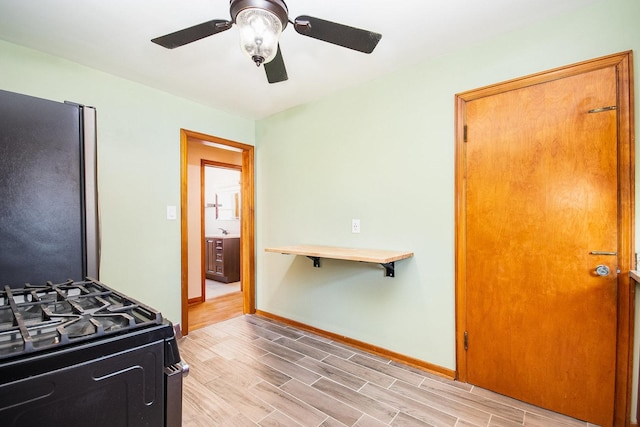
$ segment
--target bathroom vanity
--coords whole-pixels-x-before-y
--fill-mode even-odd
[[[240,281],[240,238],[236,236],[215,236],[205,238],[205,246],[206,278],[225,283],[230,283]]]

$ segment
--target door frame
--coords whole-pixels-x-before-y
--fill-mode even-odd
[[[619,240],[619,268],[621,272],[618,276],[617,329],[614,417],[613,424],[622,426],[630,424],[633,359],[633,343],[635,283],[629,278],[629,271],[634,269],[635,233],[635,177],[633,81],[632,52],[627,51],[542,72],[473,90],[455,94],[455,266],[456,320],[456,379],[467,382],[467,360],[465,348],[466,312],[466,205],[465,155],[466,103],[484,97],[612,66],[617,67],[618,163],[619,212],[618,216]]]
[[[255,188],[254,181],[254,146],[185,129],[180,129],[180,182],[181,226],[181,315],[182,331],[184,335],[188,335],[188,197],[187,163],[189,138],[213,143],[242,150],[241,181],[241,193],[240,238],[241,277],[243,289],[243,314],[255,314],[255,224],[254,201]]]

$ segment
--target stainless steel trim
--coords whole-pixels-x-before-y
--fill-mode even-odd
[[[182,423],[182,398],[183,386],[184,364],[181,362],[164,368],[165,386],[165,427],[181,427]],[[187,373],[188,371],[188,364],[187,366]]]
[[[91,107],[82,106],[83,122],[84,158],[85,188],[85,198],[86,260],[87,276],[99,279],[100,259],[100,226],[99,215],[97,181],[97,143],[96,120],[96,109]]]

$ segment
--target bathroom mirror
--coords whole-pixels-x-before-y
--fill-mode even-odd
[[[240,194],[239,189],[230,189],[216,192],[215,197],[216,219],[221,220],[237,220],[240,216]]]

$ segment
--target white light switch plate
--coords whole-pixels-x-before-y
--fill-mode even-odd
[[[176,220],[177,218],[177,208],[176,206],[168,205],[166,208],[166,214],[167,220]]]

